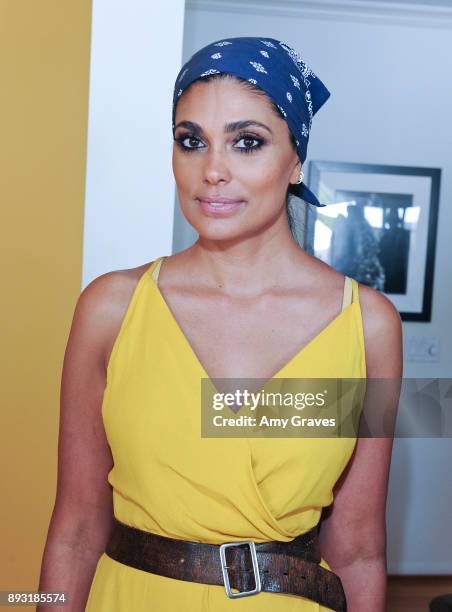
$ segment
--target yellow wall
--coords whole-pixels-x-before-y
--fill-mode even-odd
[[[1,468],[0,533],[0,589],[37,589],[42,553],[55,494],[60,379],[63,356],[75,303],[81,288],[82,249],[88,98],[91,15],[91,0],[0,0],[0,175],[2,291],[1,308],[1,386],[0,461]]]

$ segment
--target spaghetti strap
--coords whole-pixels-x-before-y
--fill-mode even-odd
[[[164,258],[164,256],[160,256],[162,257],[157,258],[152,264],[150,268],[151,274],[155,282],[156,283],[157,283],[161,265]]]
[[[345,276],[343,298],[341,311],[345,309],[347,306],[351,304],[353,296],[353,292],[352,281],[351,277]]]

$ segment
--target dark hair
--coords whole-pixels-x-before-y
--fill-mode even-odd
[[[266,99],[274,113],[283,120],[286,119],[272,98],[263,90],[251,82],[238,76],[227,73],[214,73],[196,79],[184,90],[184,94],[192,84],[199,82],[206,82],[230,78],[235,80],[251,92],[261,96]],[[294,207],[290,196],[291,192],[291,185],[288,185],[286,193],[286,210],[289,227],[295,241],[303,248],[303,245],[300,238],[303,234],[302,221],[300,221],[300,203],[303,207],[305,203],[297,198],[297,203]],[[296,140],[292,132],[289,129],[290,142],[295,152],[297,152]]]

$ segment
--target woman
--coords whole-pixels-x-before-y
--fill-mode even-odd
[[[65,590],[73,600],[72,610],[104,611],[245,610],[299,611],[338,610],[383,612],[385,596],[385,507],[392,440],[384,438],[208,438],[200,433],[200,379],[205,378],[397,378],[402,375],[401,328],[399,313],[383,295],[344,276],[306,252],[293,240],[285,210],[288,190],[314,205],[322,205],[303,183],[302,169],[312,118],[330,94],[291,47],[275,39],[244,37],[218,41],[199,50],[181,69],[174,88],[173,132],[174,136],[173,168],[182,212],[200,236],[193,246],[175,255],[162,257],[137,268],[103,274],[84,290],[77,303],[63,367],[58,491],[44,557],[40,589]],[[222,569],[219,545],[247,542],[247,546],[230,546]]]

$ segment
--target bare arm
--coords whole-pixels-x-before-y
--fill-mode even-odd
[[[37,612],[83,612],[98,560],[105,549],[112,524],[112,489],[106,478],[113,462],[102,421],[101,408],[106,379],[105,362],[118,331],[133,289],[129,279],[121,271],[106,274],[95,279],[82,293],[77,302],[64,358],[61,385],[60,420],[58,451],[58,472],[56,497],[43,556],[39,587],[39,591],[66,592],[69,604],[59,606],[37,606]]]
[[[393,441],[392,437],[358,438],[352,458],[336,484],[334,502],[322,522],[320,533],[320,542],[322,554],[334,572],[340,576],[344,587],[349,612],[385,612],[387,574],[386,555],[386,529],[385,516],[390,463]],[[395,379],[379,389],[381,408],[395,415],[399,397],[403,365],[402,352],[402,329],[399,313],[385,296],[367,287],[360,285],[360,299],[362,308],[367,367],[367,378]]]

